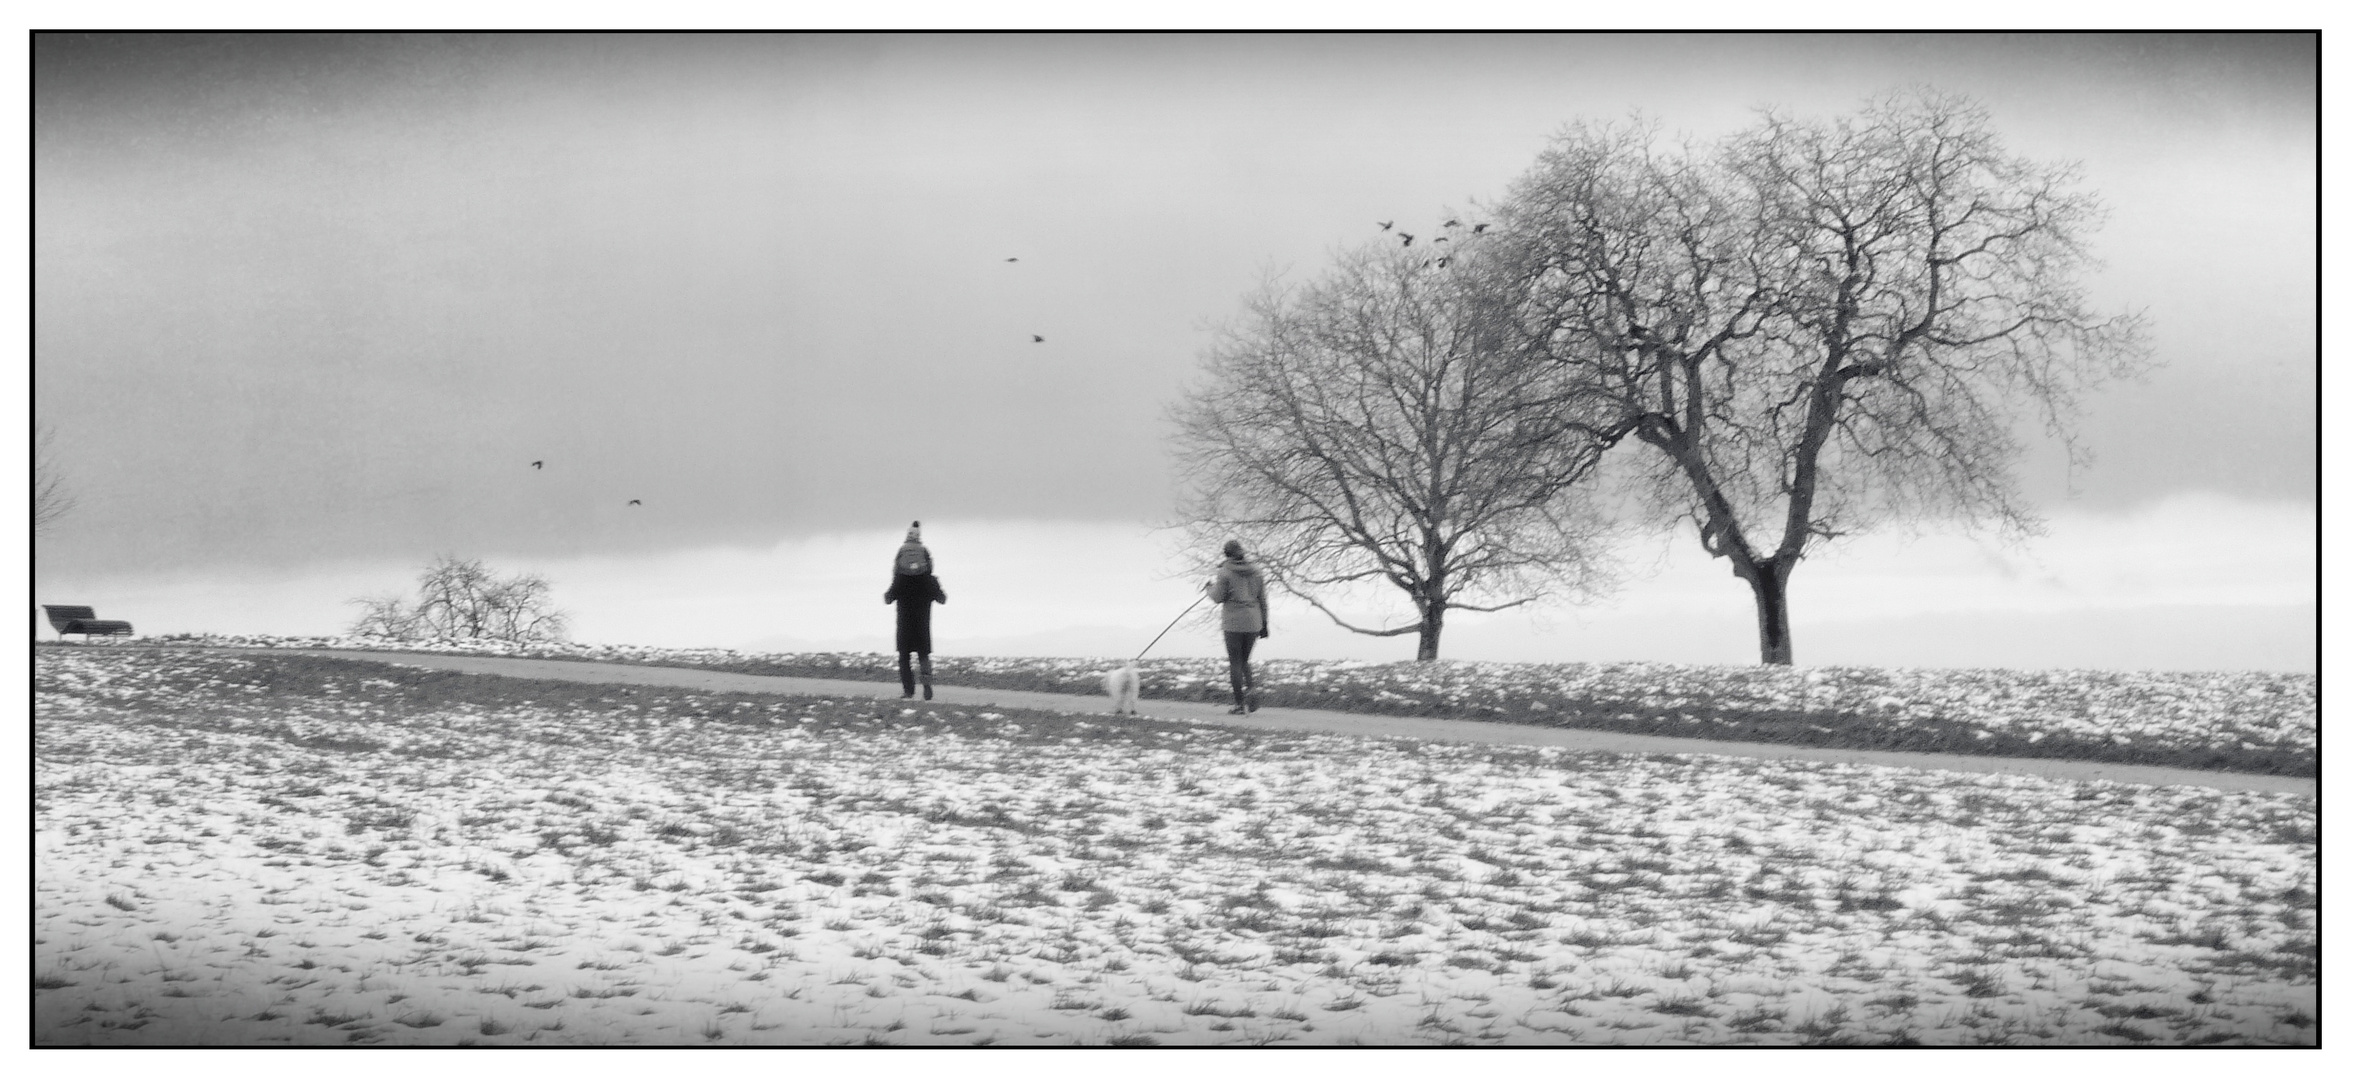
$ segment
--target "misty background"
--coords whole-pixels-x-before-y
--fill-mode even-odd
[[[1188,384],[1216,326],[1270,273],[1303,280],[1383,221],[1428,226],[1497,198],[1569,119],[1644,116],[1703,140],[1747,124],[1761,104],[1832,116],[1891,86],[1924,83],[1977,98],[2014,151],[2075,162],[2109,207],[2092,303],[2149,313],[2160,369],[2088,401],[2079,429],[2098,464],[2072,473],[2047,444],[2020,465],[2050,534],[2011,547],[1935,523],[1822,548],[1791,581],[1799,664],[2314,670],[2317,658],[2317,40],[2311,36],[1723,35],[40,36],[32,42],[34,423],[57,429],[59,470],[78,505],[35,548],[34,602],[87,604],[144,632],[333,634],[359,614],[351,597],[405,591],[437,552],[547,576],[580,641],[773,649],[887,649],[886,562],[910,520],[920,518],[951,600],[934,621],[941,652],[1130,656],[1187,604],[1215,553],[1174,549],[1164,407]],[[1454,659],[1753,662],[1755,617],[1745,588],[1685,535],[1628,537],[1623,587],[1598,603],[1452,621],[1444,654]],[[1266,655],[1407,658],[1413,638],[1359,638],[1278,597]],[[1213,634],[1178,630],[1155,654],[1216,655]]]

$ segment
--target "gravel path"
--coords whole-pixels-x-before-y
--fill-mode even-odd
[[[1583,751],[1713,754],[1753,758],[1789,758],[1966,772],[2027,774],[2054,778],[2316,795],[2316,779],[2071,760],[1828,748],[1653,736],[1480,721],[1359,714],[1313,709],[1268,707],[1244,718],[1227,715],[1223,704],[1145,699],[1140,705],[1146,717],[1254,728],[1390,738],[1400,737],[1456,742],[1560,747]],[[483,674],[583,682],[662,686],[719,691],[899,700],[898,687],[891,683],[743,674],[695,669],[581,661],[349,650],[233,649],[244,652],[287,652],[393,663]],[[1108,713],[1107,696],[935,686],[935,702],[969,706],[1009,706],[1066,712]]]

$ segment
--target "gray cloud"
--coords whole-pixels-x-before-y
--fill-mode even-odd
[[[1983,98],[2018,149],[2077,160],[2112,206],[2101,300],[2150,310],[2166,369],[2090,403],[2085,432],[2103,463],[2075,481],[2082,502],[2120,507],[2186,488],[2301,499],[2315,493],[2315,51],[2309,38],[1268,37],[1264,38],[42,37],[34,45],[35,419],[107,441],[69,440],[64,466],[83,504],[40,557],[61,572],[497,550],[564,556],[744,543],[928,517],[1149,519],[1167,504],[1160,406],[1190,374],[1208,326],[1269,268],[1312,272],[1327,249],[1386,219],[1424,220],[1499,194],[1562,121],[1643,109],[1698,134],[1739,123],[1761,101],[1835,112],[1885,85],[1924,79]],[[2055,506],[2066,478],[2046,453],[2027,463],[2028,488]]]

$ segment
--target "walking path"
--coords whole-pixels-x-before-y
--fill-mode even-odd
[[[1811,747],[1656,736],[1478,721],[1348,713],[1315,709],[1266,707],[1244,718],[1228,715],[1223,704],[1145,699],[1140,703],[1144,716],[1254,729],[1524,746],[1556,746],[1571,750],[1640,753],[1695,753],[1756,758],[1786,758],[1967,772],[2024,774],[2056,778],[2316,795],[2317,779],[2072,760]],[[660,686],[717,691],[899,700],[897,684],[848,680],[754,675],[675,667],[434,653],[345,650],[236,649],[227,651],[286,653],[376,661],[483,674],[582,682]],[[1106,696],[935,686],[935,703],[971,706],[1007,706],[1065,712],[1109,714]]]

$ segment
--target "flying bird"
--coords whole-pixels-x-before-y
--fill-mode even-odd
[[[535,469],[543,469],[543,461],[536,460],[531,463],[531,466]]]
[[[1393,220],[1391,221],[1384,221],[1378,223],[1382,231],[1389,231],[1393,225]]]
[[[1460,224],[1459,220],[1454,219],[1450,219],[1443,223],[1443,227],[1447,227],[1449,228],[1458,226]]]
[[[1443,243],[1448,242],[1448,238],[1443,236],[1437,238],[1432,242],[1437,243]]]
[[[1403,241],[1403,246],[1409,247],[1415,238],[1413,234],[1400,232],[1399,234]]]
[[[1042,336],[1033,334],[1032,337],[1033,343],[1041,343],[1045,340]]]
[[[638,499],[630,499],[628,505],[632,506],[642,506],[642,501]]]
[[[1474,226],[1473,229],[1474,234],[1481,233],[1489,226],[1485,223],[1481,223]]]
[[[1018,257],[1009,257],[1003,260],[1010,263],[1018,261]]]
[[[1450,257],[1440,257],[1436,262],[1437,267],[1443,269],[1450,263]]]

